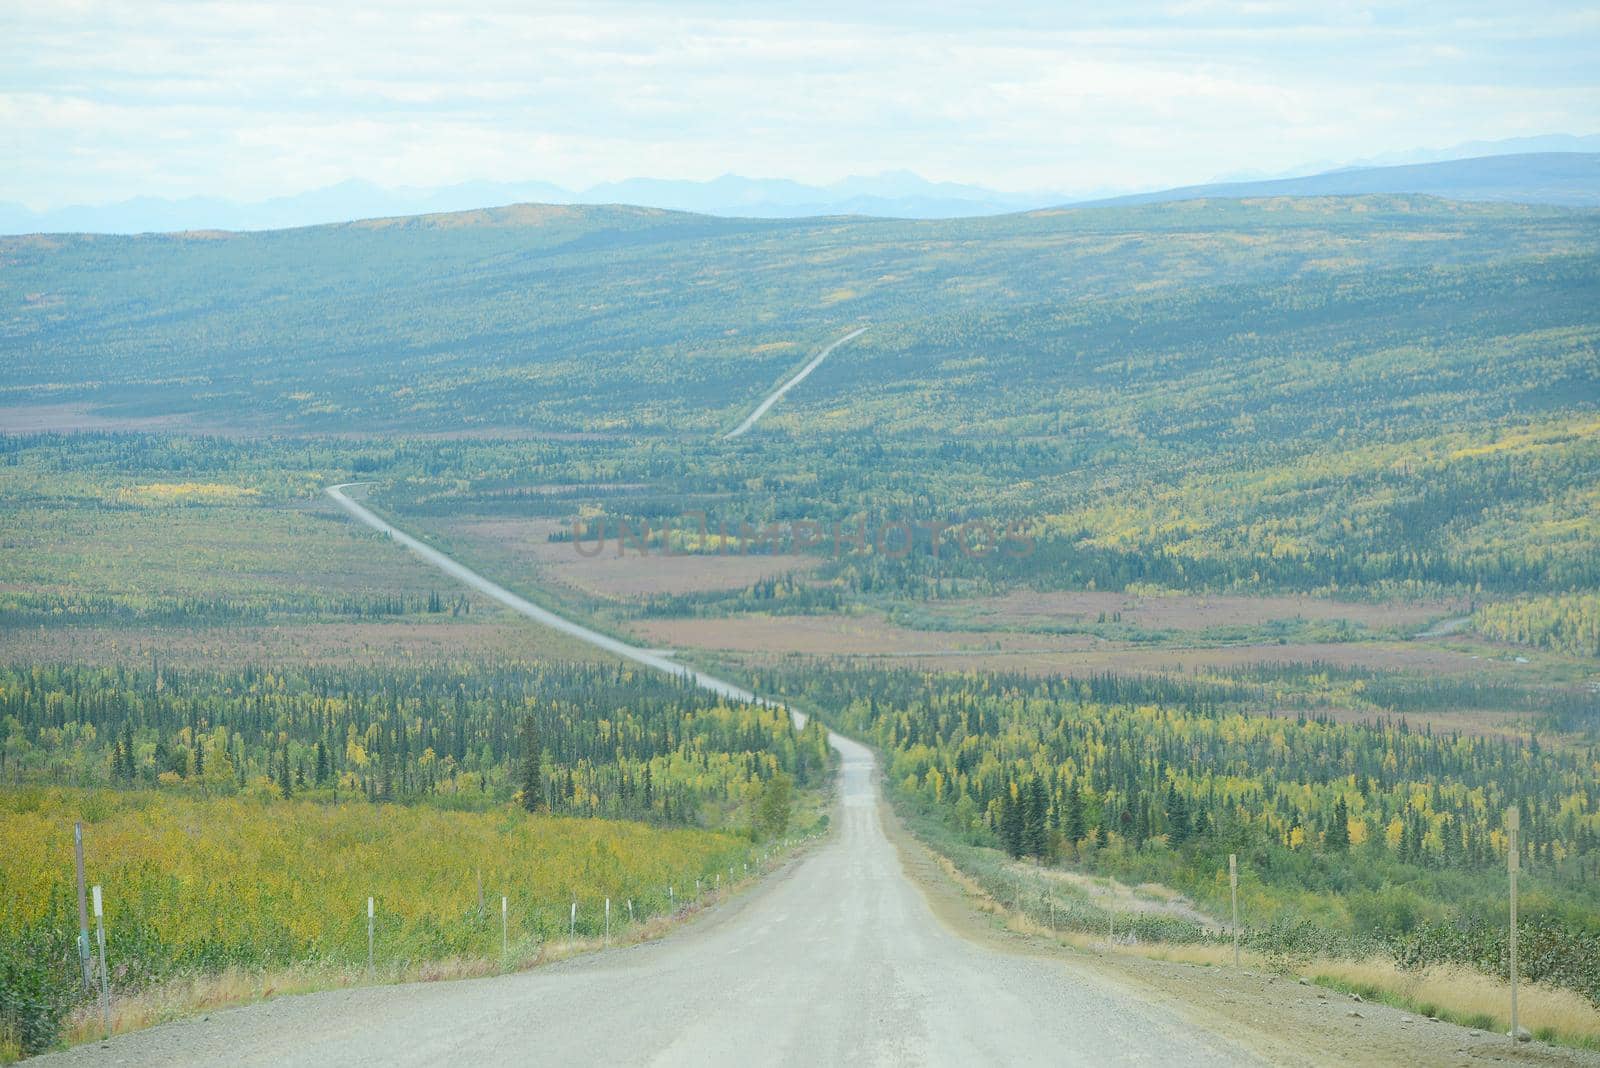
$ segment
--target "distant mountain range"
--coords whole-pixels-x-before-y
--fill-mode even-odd
[[[1417,148],[1378,154],[1370,157],[1341,161],[1306,161],[1281,172],[1241,172],[1218,175],[1207,184],[1262,181],[1318,175],[1334,171],[1452,161],[1492,156],[1546,153],[1600,153],[1600,134],[1590,135],[1550,134],[1495,140],[1477,140],[1440,148]]]
[[[1600,153],[1549,152],[1514,155],[1502,155],[1399,166],[1348,168],[1310,176],[1273,180],[1206,184],[1110,198],[1094,202],[1100,204],[1140,204],[1204,198],[1232,198],[1278,196],[1319,196],[1377,194],[1427,194],[1455,200],[1516,202],[1583,207],[1600,207]]]
[[[930,181],[903,170],[870,177],[853,177],[822,187],[781,179],[753,179],[730,174],[707,181],[638,178],[596,185],[578,192],[545,182],[471,182],[437,189],[385,188],[357,179],[305,193],[251,203],[199,197],[179,199],[138,198],[102,206],[78,206],[35,213],[19,204],[0,202],[0,233],[63,232],[133,233],[207,229],[230,230],[268,230],[369,218],[459,211],[513,203],[626,204],[725,216],[776,218],[847,215],[935,218],[982,216],[1030,209],[1070,199],[1063,193],[1004,193],[976,186]]]
[[[0,233],[65,232],[139,233],[205,229],[234,230],[280,229],[365,218],[429,214],[516,203],[627,204],[723,216],[773,218],[848,215],[912,218],[947,218],[991,215],[1073,203],[1148,203],[1200,197],[1420,193],[1465,200],[1510,201],[1575,206],[1600,206],[1600,136],[1553,135],[1401,153],[1298,177],[1232,176],[1235,180],[1154,191],[1095,196],[1045,191],[1012,194],[974,185],[930,181],[905,171],[850,178],[822,187],[784,179],[757,179],[728,175],[707,181],[637,178],[574,190],[543,182],[470,182],[436,189],[386,188],[357,179],[299,194],[250,203],[203,197],[173,199],[142,197],[111,204],[33,211],[20,204],[0,202]]]

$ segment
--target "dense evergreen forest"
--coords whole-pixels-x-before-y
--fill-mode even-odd
[[[280,667],[224,673],[152,668],[14,667],[0,671],[0,780],[77,786],[162,787],[208,793],[253,792],[277,797],[352,798],[377,802],[426,800],[452,807],[485,808],[514,799],[527,808],[558,813],[721,825],[727,813],[756,799],[777,775],[785,778],[784,788],[825,786],[831,764],[820,725],[799,731],[781,709],[724,703],[682,682],[619,666],[512,662],[428,666],[409,671]]]

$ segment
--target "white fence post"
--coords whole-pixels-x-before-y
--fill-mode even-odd
[[[74,823],[74,842],[79,929],[78,950],[85,992],[93,992],[93,969],[89,935],[82,826],[80,821]]]
[[[101,1007],[104,1037],[110,1038],[110,1009],[109,978],[103,917],[102,887],[97,883],[92,889],[93,909],[96,926],[100,963]]]

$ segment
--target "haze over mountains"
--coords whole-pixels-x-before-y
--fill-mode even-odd
[[[0,233],[83,232],[130,233],[194,229],[269,230],[369,218],[450,212],[517,203],[624,204],[730,217],[785,218],[844,215],[914,218],[950,218],[1000,214],[1078,199],[1059,192],[1007,193],[976,186],[930,181],[904,170],[868,177],[851,177],[824,187],[783,179],[749,178],[731,174],[707,181],[637,178],[574,190],[545,182],[470,182],[436,189],[383,187],[367,181],[352,180],[299,194],[250,203],[198,197],[173,200],[144,197],[102,206],[81,206],[34,213],[21,205],[0,203]]]
[[[1186,199],[1294,196],[1338,196],[1376,194],[1423,194],[1464,201],[1498,201],[1578,207],[1600,207],[1600,153],[1571,153],[1553,152],[1479,158],[1398,166],[1350,168],[1304,177],[1262,181],[1217,183],[1111,198],[1100,203],[1114,204],[1157,203]]]
[[[822,186],[778,178],[751,178],[730,174],[706,181],[636,178],[574,190],[546,182],[470,182],[439,188],[387,187],[356,179],[307,192],[251,203],[202,196],[176,199],[141,197],[110,204],[35,211],[19,204],[0,202],[0,233],[70,232],[133,233],[203,229],[269,230],[369,218],[451,212],[512,203],[625,204],[729,217],[788,218],[841,215],[921,219],[976,217],[1074,203],[1102,202],[1151,203],[1199,197],[1330,195],[1375,193],[1428,194],[1454,199],[1600,207],[1600,136],[1548,135],[1384,155],[1347,167],[1307,166],[1318,172],[1293,176],[1237,175],[1227,181],[1140,192],[1122,190],[1005,192],[977,185],[930,181],[906,170],[848,179]]]

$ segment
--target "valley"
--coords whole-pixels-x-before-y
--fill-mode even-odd
[[[888,1059],[987,1046],[927,990],[921,957],[1004,985],[1023,967],[1032,997],[1147,1015],[1151,1057],[1213,1042],[1224,1018],[1177,969],[1220,953],[1218,879],[1230,851],[1248,863],[1247,968],[1237,1005],[1277,1005],[1265,975],[1351,984],[1398,1003],[1373,1046],[1351,1022],[1306,1024],[1353,1061],[1428,1063],[1440,1050],[1405,1037],[1405,1012],[1494,1029],[1504,808],[1519,805],[1526,830],[1526,977],[1544,996],[1532,1058],[1593,1046],[1595,812],[1597,501],[1600,485],[1591,212],[1370,196],[1114,207],[948,222],[713,220],[638,209],[525,207],[264,235],[3,239],[10,359],[0,369],[0,531],[8,566],[0,582],[0,801],[27,857],[0,960],[31,999],[28,1050],[92,1036],[95,1016],[66,969],[29,964],[70,955],[58,829],[37,814],[86,811],[92,878],[110,880],[111,952],[142,963],[121,980],[130,1028],[254,998],[271,984],[320,993],[284,1012],[244,1010],[256,1057],[278,1060],[340,1005],[467,1014],[537,994],[565,1014],[601,990],[704,969],[731,991],[778,980],[705,959],[765,937],[803,963],[871,947],[858,982],[889,997],[894,1028],[866,1028],[835,999],[843,1043],[902,1036]],[[272,824],[369,843],[405,825],[473,845],[443,872],[388,848],[324,887],[322,930],[264,903],[252,928],[203,932],[164,920],[119,823],[140,810],[191,825],[233,818],[264,851]],[[650,1000],[636,1028],[615,1027],[618,1057],[673,1056],[667,1032],[742,1035],[749,1003]],[[367,975],[355,914],[365,887],[408,887],[419,899]],[[636,907],[617,937],[649,945],[556,965],[595,938],[559,909],[607,897]],[[133,1057],[208,1058],[225,1033],[205,1021],[118,1039]],[[357,1040],[391,1052],[493,1049],[381,1026],[298,1046],[308,1060]],[[514,890],[517,953],[503,952],[467,889],[482,878]],[[1048,919],[1050,964],[1022,964],[961,912],[974,907],[1034,938]],[[375,977],[488,976],[482,993],[348,992]],[[1213,1049],[1221,1062],[1294,1057],[1260,1032]],[[771,875],[745,904],[715,884],[727,858]],[[497,852],[512,844],[553,879],[517,889]],[[1016,1056],[1081,1037],[1085,1019],[1017,1037]],[[195,838],[195,874],[256,856]],[[1193,915],[1100,887],[1119,884],[1189,901]],[[846,734],[872,746],[883,776],[850,767]],[[823,726],[848,756],[841,810]],[[806,913],[793,903],[840,879],[853,888]],[[1129,932],[1104,963],[1092,943],[1102,928]],[[297,866],[275,885],[286,901],[306,900]],[[1468,998],[1416,993],[1442,974]],[[676,882],[713,884],[679,910]],[[935,936],[921,899],[962,935]],[[219,279],[250,299],[207,299]]]

